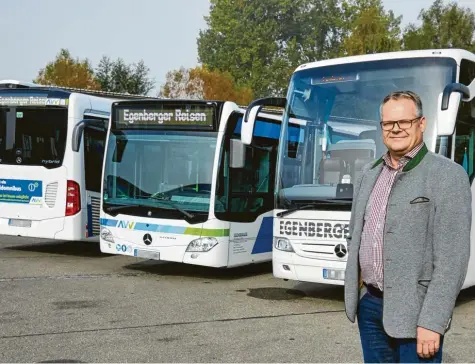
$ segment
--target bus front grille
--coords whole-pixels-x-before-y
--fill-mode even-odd
[[[339,261],[342,259],[346,260],[346,244],[345,247],[345,254],[341,257],[336,254],[338,245],[341,245],[341,242],[315,242],[308,240],[306,241],[300,241],[294,242],[293,246],[296,254],[306,258],[310,258],[324,260],[334,260]]]
[[[50,208],[54,208],[55,205],[58,188],[58,182],[53,182],[55,183],[50,183],[46,186],[45,199],[45,204]]]
[[[92,219],[92,232],[94,236],[95,236],[99,235],[100,231],[100,198],[95,197],[91,197],[91,201]]]

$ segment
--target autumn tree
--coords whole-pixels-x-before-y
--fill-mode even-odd
[[[247,105],[254,98],[250,88],[236,86],[233,82],[231,75],[228,73],[223,73],[216,70],[211,70],[204,66],[189,69],[181,68],[167,73],[165,84],[162,86],[158,96],[161,97],[176,99],[199,99],[214,100],[233,101],[241,105]]]
[[[404,48],[408,50],[415,49],[463,48],[471,51],[475,51],[474,37],[475,27],[475,17],[474,13],[471,9],[460,6],[454,1],[444,5],[443,0],[436,0],[428,10],[422,9],[418,18],[422,24],[419,26],[411,24],[405,29],[403,38]]]
[[[201,80],[195,79],[191,80],[190,73],[191,69],[186,69],[183,66],[179,69],[167,72],[165,84],[161,86],[161,88],[157,96],[160,97],[174,99],[203,99],[204,97]]]
[[[37,78],[33,82],[44,85],[52,85],[96,90],[100,89],[100,85],[95,79],[93,70],[88,60],[89,59],[80,60],[79,58],[73,59],[70,53],[67,49],[61,49],[54,61],[48,63],[45,68],[42,68],[39,72]]]
[[[345,34],[341,55],[358,55],[385,52],[396,51],[401,50],[401,35],[400,24],[403,16],[395,17],[391,10],[386,11],[383,6],[381,0],[349,0],[344,3],[343,7],[345,15]]]
[[[100,61],[96,70],[96,78],[103,91],[118,92],[125,93],[147,95],[154,87],[154,81],[149,78],[149,69],[141,59],[138,63],[127,64],[120,58],[114,61],[107,56],[103,56]]]

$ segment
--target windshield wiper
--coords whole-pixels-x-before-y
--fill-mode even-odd
[[[150,206],[138,204],[131,204],[129,205],[118,205],[116,206],[106,207],[106,211],[108,212],[112,212],[124,209],[131,208],[157,209],[159,209],[159,207],[154,206]],[[195,215],[188,212],[176,206],[172,203],[170,201],[159,199],[161,198],[153,198],[155,199],[161,201],[159,202],[164,202],[169,206],[173,208],[183,214],[187,219],[192,220],[195,218]]]
[[[299,210],[303,210],[313,208],[317,208],[321,205],[324,204],[328,204],[347,205],[352,203],[352,198],[337,198],[335,199],[322,199],[312,200],[313,202],[309,204],[294,207],[276,214],[277,217],[282,217]]]
[[[124,209],[129,208],[146,207],[145,206],[137,204],[129,204],[127,205],[120,205],[110,206],[105,208],[107,212],[112,212]]]
[[[153,196],[153,195],[149,197],[149,198],[162,202],[173,208],[181,213],[186,217],[191,220],[195,218],[195,215],[177,206],[170,201],[161,197]]]

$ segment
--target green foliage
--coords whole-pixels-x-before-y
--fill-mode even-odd
[[[401,27],[402,16],[397,16],[390,10],[384,9],[381,0],[211,0],[209,16],[205,17],[208,27],[198,36],[198,49],[199,61],[210,69],[229,73],[236,85],[251,88],[256,98],[285,93],[289,78],[298,65],[310,62],[344,56],[396,51],[406,49],[448,48],[457,47],[475,51],[474,39],[475,23],[474,13],[470,9],[461,7],[455,1],[444,5],[443,0],[436,0],[429,9],[421,11],[419,18],[423,23],[419,26],[411,24],[402,32]]]
[[[103,56],[95,72],[87,59],[81,60],[73,58],[67,49],[61,49],[54,61],[48,63],[45,68],[40,70],[37,77],[33,82],[46,85],[52,85],[117,92],[144,95],[148,94],[154,87],[154,82],[148,77],[149,69],[142,60],[136,64],[128,65],[120,58],[115,61],[111,61],[109,57]]]
[[[403,39],[404,43],[404,49],[411,50],[418,49],[460,48],[475,51],[474,41],[475,21],[475,16],[472,10],[460,6],[454,1],[444,5],[443,0],[436,0],[429,9],[421,11],[418,18],[422,23],[419,27],[411,23],[405,30]]]
[[[384,52],[397,51],[401,49],[401,35],[400,24],[403,16],[395,17],[391,10],[387,12],[384,9],[381,0],[349,0],[343,4],[347,28],[345,37],[343,43],[342,55],[353,55],[368,54]]]
[[[96,78],[100,85],[102,90],[106,91],[146,95],[154,88],[154,82],[148,77],[149,69],[142,60],[136,64],[128,65],[120,58],[113,62],[108,56],[103,56],[96,70]]]
[[[282,94],[285,90],[290,75],[299,64],[337,55],[341,36],[341,13],[338,0],[211,0],[210,14],[206,19],[208,29],[201,31],[198,40],[198,52],[200,61],[211,69],[216,69],[222,72],[229,72],[237,85],[251,88],[256,97],[272,94]]]

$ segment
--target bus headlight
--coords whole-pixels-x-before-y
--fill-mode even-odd
[[[104,227],[101,231],[101,239],[102,239],[108,242],[114,243],[113,235],[112,234],[109,229],[105,228]]]
[[[275,249],[288,252],[294,252],[294,250],[288,238],[274,238],[274,245]]]
[[[213,247],[217,245],[218,243],[217,239],[216,239],[212,237],[202,237],[204,238],[199,238],[192,241],[191,241],[186,250],[188,252],[206,252],[210,251]]]

